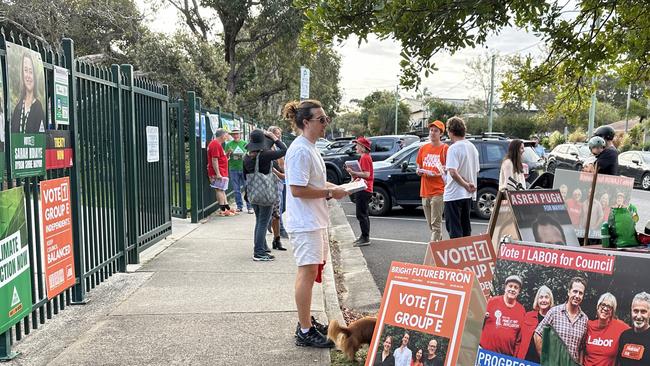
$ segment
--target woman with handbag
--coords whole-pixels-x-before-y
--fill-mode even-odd
[[[255,129],[250,133],[249,142],[246,148],[248,152],[243,161],[243,170],[246,182],[247,197],[251,204],[255,213],[256,221],[254,235],[254,248],[253,261],[270,261],[274,259],[266,242],[266,230],[271,218],[273,207],[278,198],[277,179],[272,171],[272,161],[284,157],[287,149],[286,145],[271,132]],[[271,150],[271,146],[275,146],[276,150]]]

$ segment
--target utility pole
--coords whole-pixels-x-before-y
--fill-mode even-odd
[[[398,118],[399,98],[399,85],[396,86],[395,103],[395,121],[394,134],[397,135],[398,125]]]
[[[594,127],[595,120],[596,106],[596,91],[594,88],[594,91],[591,97],[591,105],[589,111],[588,129],[587,134],[588,137],[592,136],[592,134]],[[592,85],[595,89],[596,82],[596,79],[594,75],[592,78]]]
[[[627,135],[628,131],[628,123],[629,119],[628,118],[630,105],[631,95],[631,84],[632,83],[628,84],[627,99],[626,103],[625,122],[625,132]]]
[[[591,138],[594,127],[596,108],[596,79],[595,74],[592,78],[592,87],[594,87],[594,91],[591,97],[591,104],[589,112],[589,116],[587,136]],[[598,29],[600,28],[600,19],[596,17],[595,24],[595,28]]]
[[[492,55],[491,60],[491,75],[490,88],[491,88],[489,100],[489,105],[488,128],[488,132],[491,133],[493,128],[493,113],[494,91],[494,86],[495,64],[495,56],[497,55]]]

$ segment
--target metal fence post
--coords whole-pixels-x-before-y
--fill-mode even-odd
[[[169,154],[170,149],[168,136],[170,132],[170,118],[168,108],[170,103],[166,101],[160,101],[161,105],[161,113],[162,117],[161,126],[161,134],[162,138],[160,142],[162,146],[160,154],[163,166],[162,167],[165,185],[163,186],[164,194],[163,214],[165,219],[171,220],[171,202],[170,198],[171,188],[171,165],[171,160]],[[168,85],[163,85],[162,88],[164,95],[169,96],[169,92]]]
[[[205,218],[204,186],[203,183],[204,178],[202,175],[205,165],[203,163],[205,157],[201,145],[201,138],[202,134],[201,129],[201,117],[203,114],[202,98],[197,97],[195,103],[195,108],[199,115],[199,136],[193,140],[196,147],[197,154],[196,155],[196,173],[197,195],[197,208],[198,218],[201,219]]]
[[[86,268],[85,257],[85,247],[83,241],[82,231],[81,206],[82,197],[80,189],[81,185],[80,178],[81,161],[80,158],[80,137],[78,131],[77,106],[77,92],[76,72],[74,54],[74,44],[73,39],[63,38],[63,48],[65,56],[65,66],[69,72],[68,78],[69,94],[69,123],[71,142],[73,149],[73,165],[70,174],[72,201],[72,220],[74,261],[77,277],[77,282],[73,288],[72,295],[72,304],[83,304],[87,303],[86,296],[85,279]]]
[[[127,202],[127,231],[128,243],[127,248],[131,248],[124,254],[128,254],[127,261],[128,264],[135,264],[139,263],[139,249],[138,244],[139,222],[139,194],[135,180],[138,174],[136,160],[140,158],[137,153],[135,107],[135,100],[133,66],[128,64],[123,64],[120,69],[125,76],[125,85],[128,89],[126,98],[123,99],[123,103],[128,105],[128,115],[125,115],[124,123],[125,141],[129,144],[126,149],[125,160],[130,162],[131,171],[125,171],[126,180],[125,191],[128,197]]]
[[[122,79],[119,65],[114,64],[111,66],[112,78],[117,85],[112,97],[112,102],[114,110],[113,131],[115,138],[113,142],[113,148],[115,152],[114,166],[116,186],[116,234],[118,238],[117,245],[117,251],[123,254],[118,260],[118,270],[121,272],[126,272],[127,266],[127,256],[128,254],[126,249],[128,241],[127,220],[126,210],[125,177],[124,150],[124,122],[122,113],[123,109],[122,90]]]
[[[179,205],[181,209],[181,217],[186,218],[188,213],[187,202],[186,175],[186,170],[187,158],[185,146],[185,122],[190,120],[185,113],[185,105],[183,99],[179,99],[178,102],[177,123],[178,139],[176,143],[178,144],[178,153],[179,185],[179,190],[180,194],[179,201]]]
[[[190,172],[190,189],[191,205],[190,209],[191,213],[191,223],[198,223],[199,195],[197,167],[196,134],[197,123],[201,124],[195,117],[198,112],[196,102],[195,92],[191,91],[188,91],[187,105],[188,133],[188,142],[190,150],[189,158]]]

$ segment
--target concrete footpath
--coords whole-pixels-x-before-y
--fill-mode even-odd
[[[187,220],[173,220],[173,235],[143,253],[141,265],[130,266],[129,272],[115,275],[89,293],[87,305],[69,307],[14,346],[21,355],[5,365],[283,365],[330,365],[329,350],[296,347],[293,336],[297,320],[294,296],[295,263],[290,248],[287,252],[273,251],[276,261],[255,263],[252,259],[254,215],[245,214],[224,218],[214,216],[199,224],[189,224]],[[325,320],[327,307],[332,317],[341,319],[336,293],[332,268],[329,264],[326,268],[324,285],[315,285],[312,312],[318,319]]]

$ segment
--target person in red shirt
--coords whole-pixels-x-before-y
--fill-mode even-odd
[[[359,161],[361,172],[354,172],[348,165],[346,169],[353,179],[364,179],[367,187],[364,191],[357,192],[355,197],[356,209],[356,216],[360,224],[361,236],[354,242],[354,246],[365,246],[370,245],[370,240],[369,236],[370,224],[368,209],[369,204],[373,191],[373,187],[374,173],[372,160],[369,153],[371,148],[371,144],[369,140],[364,137],[360,137],[353,141],[356,145],[357,152],[361,155]]]
[[[228,185],[228,157],[222,145],[228,138],[228,133],[221,128],[216,130],[210,143],[207,148],[207,158],[208,162],[207,167],[208,176],[211,186],[215,188],[217,201],[220,206],[219,216],[235,216],[236,214],[228,204],[225,191]]]
[[[505,290],[503,296],[495,296],[488,301],[486,314],[479,344],[482,349],[514,357],[521,341],[521,327],[524,321],[525,313],[525,309],[517,300],[521,290],[522,284],[522,279],[516,275],[510,275],[505,282]]]
[[[580,221],[580,217],[582,212],[582,192],[578,187],[572,192],[572,197],[565,202],[571,221],[574,226],[579,225]]]
[[[622,333],[631,327],[622,321],[616,318],[617,299],[609,292],[602,295],[599,299],[596,309],[597,318],[588,322],[587,337],[583,366],[615,366],[619,343],[619,339]]]
[[[432,233],[430,241],[442,241],[442,216],[444,207],[443,196],[445,184],[444,178],[447,151],[449,146],[441,142],[441,137],[445,131],[445,124],[437,120],[429,124],[429,133],[430,143],[422,146],[418,152],[416,161],[417,167],[417,174],[421,177],[420,194],[427,224]]]

